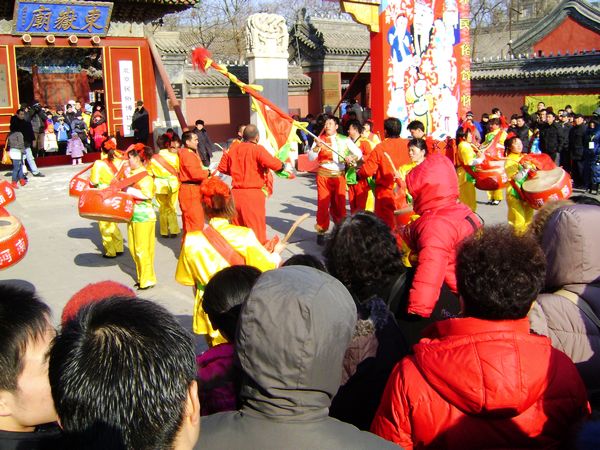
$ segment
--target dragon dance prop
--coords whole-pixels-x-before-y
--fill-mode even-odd
[[[289,162],[289,152],[290,148],[289,144],[296,141],[296,130],[300,129],[314,138],[322,145],[326,147],[334,153],[343,158],[344,157],[324,142],[317,136],[308,130],[306,124],[295,120],[267,98],[260,94],[263,88],[259,85],[247,84],[238,79],[235,75],[231,73],[224,67],[213,60],[210,51],[202,47],[199,47],[192,51],[192,62],[194,66],[205,72],[211,67],[218,72],[225,76],[234,84],[239,87],[242,93],[250,95],[253,103],[253,108],[257,113],[264,124],[268,135],[266,138],[275,150],[275,156],[283,162]]]

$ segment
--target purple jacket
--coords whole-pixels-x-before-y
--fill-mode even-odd
[[[202,406],[201,411],[201,415],[208,415],[225,411],[233,411],[237,409],[237,390],[235,381],[237,377],[236,374],[237,370],[234,365],[234,354],[235,350],[233,345],[229,343],[224,343],[211,348],[202,354],[196,357],[198,369],[198,378],[200,402]]]
[[[67,147],[66,154],[71,156],[73,158],[82,158],[85,152],[85,148],[80,138],[78,137],[73,137],[67,142]]]

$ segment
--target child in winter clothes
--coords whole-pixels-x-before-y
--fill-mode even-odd
[[[72,165],[77,165],[81,164],[83,155],[87,152],[84,145],[79,136],[77,132],[73,132],[72,135],[67,144],[67,149],[66,154],[71,156],[72,160]]]
[[[233,341],[241,306],[261,273],[257,268],[245,265],[239,265],[225,268],[213,276],[206,286],[203,297],[203,307],[213,325],[229,342],[220,344],[210,348],[202,354],[197,356],[199,396],[202,406],[201,415],[208,415],[225,411],[233,411],[237,409],[238,389],[237,380],[239,375],[234,364],[234,348]]]
[[[56,136],[53,123],[48,123],[45,131],[44,144],[44,153],[53,153],[58,152],[58,147],[57,136]]]

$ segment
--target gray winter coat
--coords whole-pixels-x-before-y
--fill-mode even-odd
[[[295,449],[398,449],[398,447],[370,433],[359,430],[353,426],[328,417],[328,408],[340,384],[344,354],[351,339],[357,318],[355,305],[350,294],[340,282],[325,273],[304,266],[290,266],[264,273],[258,280],[242,310],[236,344],[236,353],[245,376],[241,388],[241,407],[240,411],[215,414],[202,419],[201,436],[196,449]]]
[[[545,227],[542,240],[542,246],[547,258],[546,293],[540,295],[529,315],[532,331],[551,338],[553,346],[567,354],[574,362],[590,392],[600,392],[600,330],[577,306],[567,299],[553,293],[562,288],[579,295],[582,301],[586,302],[596,314],[600,317],[600,240],[597,235],[600,225],[600,207],[591,205],[574,205],[561,208],[554,212]]]

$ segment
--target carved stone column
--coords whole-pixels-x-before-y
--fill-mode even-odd
[[[260,13],[251,15],[247,20],[246,31],[246,45],[249,73],[249,83],[262,85],[264,88],[263,95],[272,101],[284,111],[288,112],[288,31],[284,17],[274,14]],[[251,122],[256,123],[255,114],[251,114]]]

